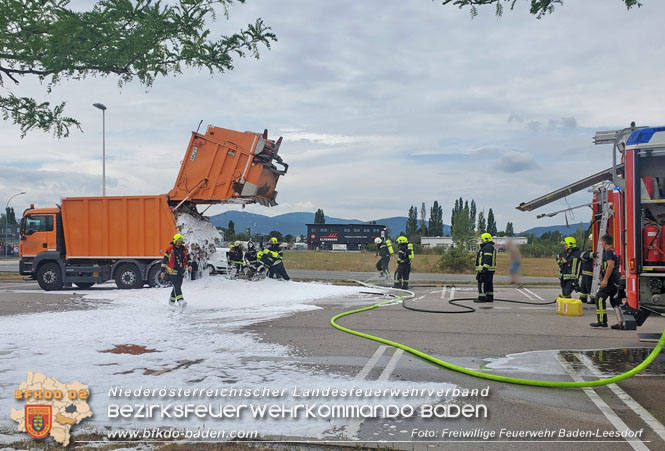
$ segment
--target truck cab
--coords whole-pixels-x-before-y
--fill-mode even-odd
[[[58,232],[62,233],[61,226],[60,208],[50,208],[36,209],[32,206],[24,212],[20,228],[20,235],[19,254],[21,258],[19,264],[19,272],[23,275],[30,275],[32,272],[33,263],[36,257],[45,252],[50,252],[59,253],[58,244]]]

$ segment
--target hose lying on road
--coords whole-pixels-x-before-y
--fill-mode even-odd
[[[642,371],[650,365],[660,353],[665,343],[665,328],[656,346],[643,362],[627,372],[608,378],[596,380],[579,382],[535,380],[496,375],[466,368],[444,361],[416,349],[397,342],[341,326],[336,321],[343,317],[368,311],[390,304],[401,301],[404,307],[403,301],[415,297],[414,292],[398,289],[408,294],[396,297],[392,300],[382,302],[363,308],[347,311],[334,316],[330,321],[331,325],[337,329],[347,333],[371,340],[401,349],[425,360],[445,368],[468,375],[494,381],[523,385],[558,388],[578,388],[604,386],[622,381]],[[375,286],[369,285],[359,281],[353,281],[369,288],[382,288]],[[455,301],[469,300],[474,298],[460,298]],[[454,313],[448,312],[433,311],[437,313]],[[520,301],[511,302],[526,303]],[[497,299],[494,301],[505,301]],[[535,305],[545,305],[550,303]],[[459,306],[470,308],[466,306]]]

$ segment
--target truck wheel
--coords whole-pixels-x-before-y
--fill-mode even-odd
[[[87,289],[93,286],[96,283],[90,282],[75,282],[75,285],[80,288],[85,289]]]
[[[148,282],[150,287],[157,288],[166,287],[170,285],[168,279],[163,279],[165,280],[160,279],[161,267],[160,265],[153,265],[149,271]]]
[[[207,268],[209,275],[212,275],[216,274],[215,267],[212,265],[207,265]]]
[[[44,264],[38,269],[37,276],[38,284],[43,290],[48,291],[59,290],[63,288],[63,279],[60,267],[57,263],[50,262]]]
[[[143,282],[141,274],[136,265],[129,263],[121,264],[116,271],[115,281],[118,288],[123,289],[137,289],[143,287]]]

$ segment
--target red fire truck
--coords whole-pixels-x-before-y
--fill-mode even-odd
[[[621,130],[597,132],[594,144],[613,144],[613,166],[605,170],[529,202],[521,203],[516,209],[523,211],[530,211],[589,187],[593,194],[592,202],[575,208],[590,206],[593,211],[592,215],[593,245],[595,251],[600,248],[600,237],[606,233],[612,234],[615,240],[614,247],[620,259],[620,270],[626,281],[626,291],[629,306],[633,309],[637,325],[641,325],[650,313],[665,314],[665,127],[635,127],[634,122],[631,127]],[[595,261],[593,293],[598,286],[601,256]],[[540,215],[538,217],[552,216],[567,210]]]

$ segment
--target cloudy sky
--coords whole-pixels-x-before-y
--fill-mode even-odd
[[[191,132],[200,122],[239,130],[270,131],[271,137],[284,136],[280,153],[291,168],[278,184],[278,208],[250,206],[246,210],[269,215],[323,208],[327,215],[365,220],[406,214],[410,205],[443,203],[446,224],[455,198],[475,199],[480,209],[493,208],[500,230],[511,220],[516,230],[565,222],[563,215],[538,221],[536,213],[521,213],[513,207],[611,165],[611,146],[592,146],[595,130],[622,128],[635,120],[640,126],[665,124],[665,35],[661,32],[665,1],[647,0],[642,8],[627,11],[621,0],[568,0],[552,14],[539,20],[529,14],[527,0],[497,19],[491,6],[471,21],[469,12],[428,0],[280,0],[248,0],[231,8],[229,22],[220,15],[214,29],[228,35],[261,16],[280,39],[258,59],[237,60],[233,72],[214,75],[191,70],[176,78],[161,78],[149,90],[135,83],[119,89],[114,79],[90,78],[82,82],[63,82],[46,97],[44,87],[26,78],[14,92],[56,102],[67,101],[67,112],[82,121],[83,133],[75,131],[70,138],[59,140],[37,131],[22,139],[16,126],[0,121],[0,204],[17,191],[29,192],[11,201],[18,212],[31,203],[50,207],[62,197],[101,195],[101,112],[90,105],[95,102],[105,103],[107,110],[107,195],[164,194],[172,187]],[[588,192],[567,198],[571,207],[588,201]],[[588,221],[588,211],[581,209],[568,221]],[[541,209],[545,212],[566,208],[565,200]],[[212,207],[212,214],[240,207]]]

